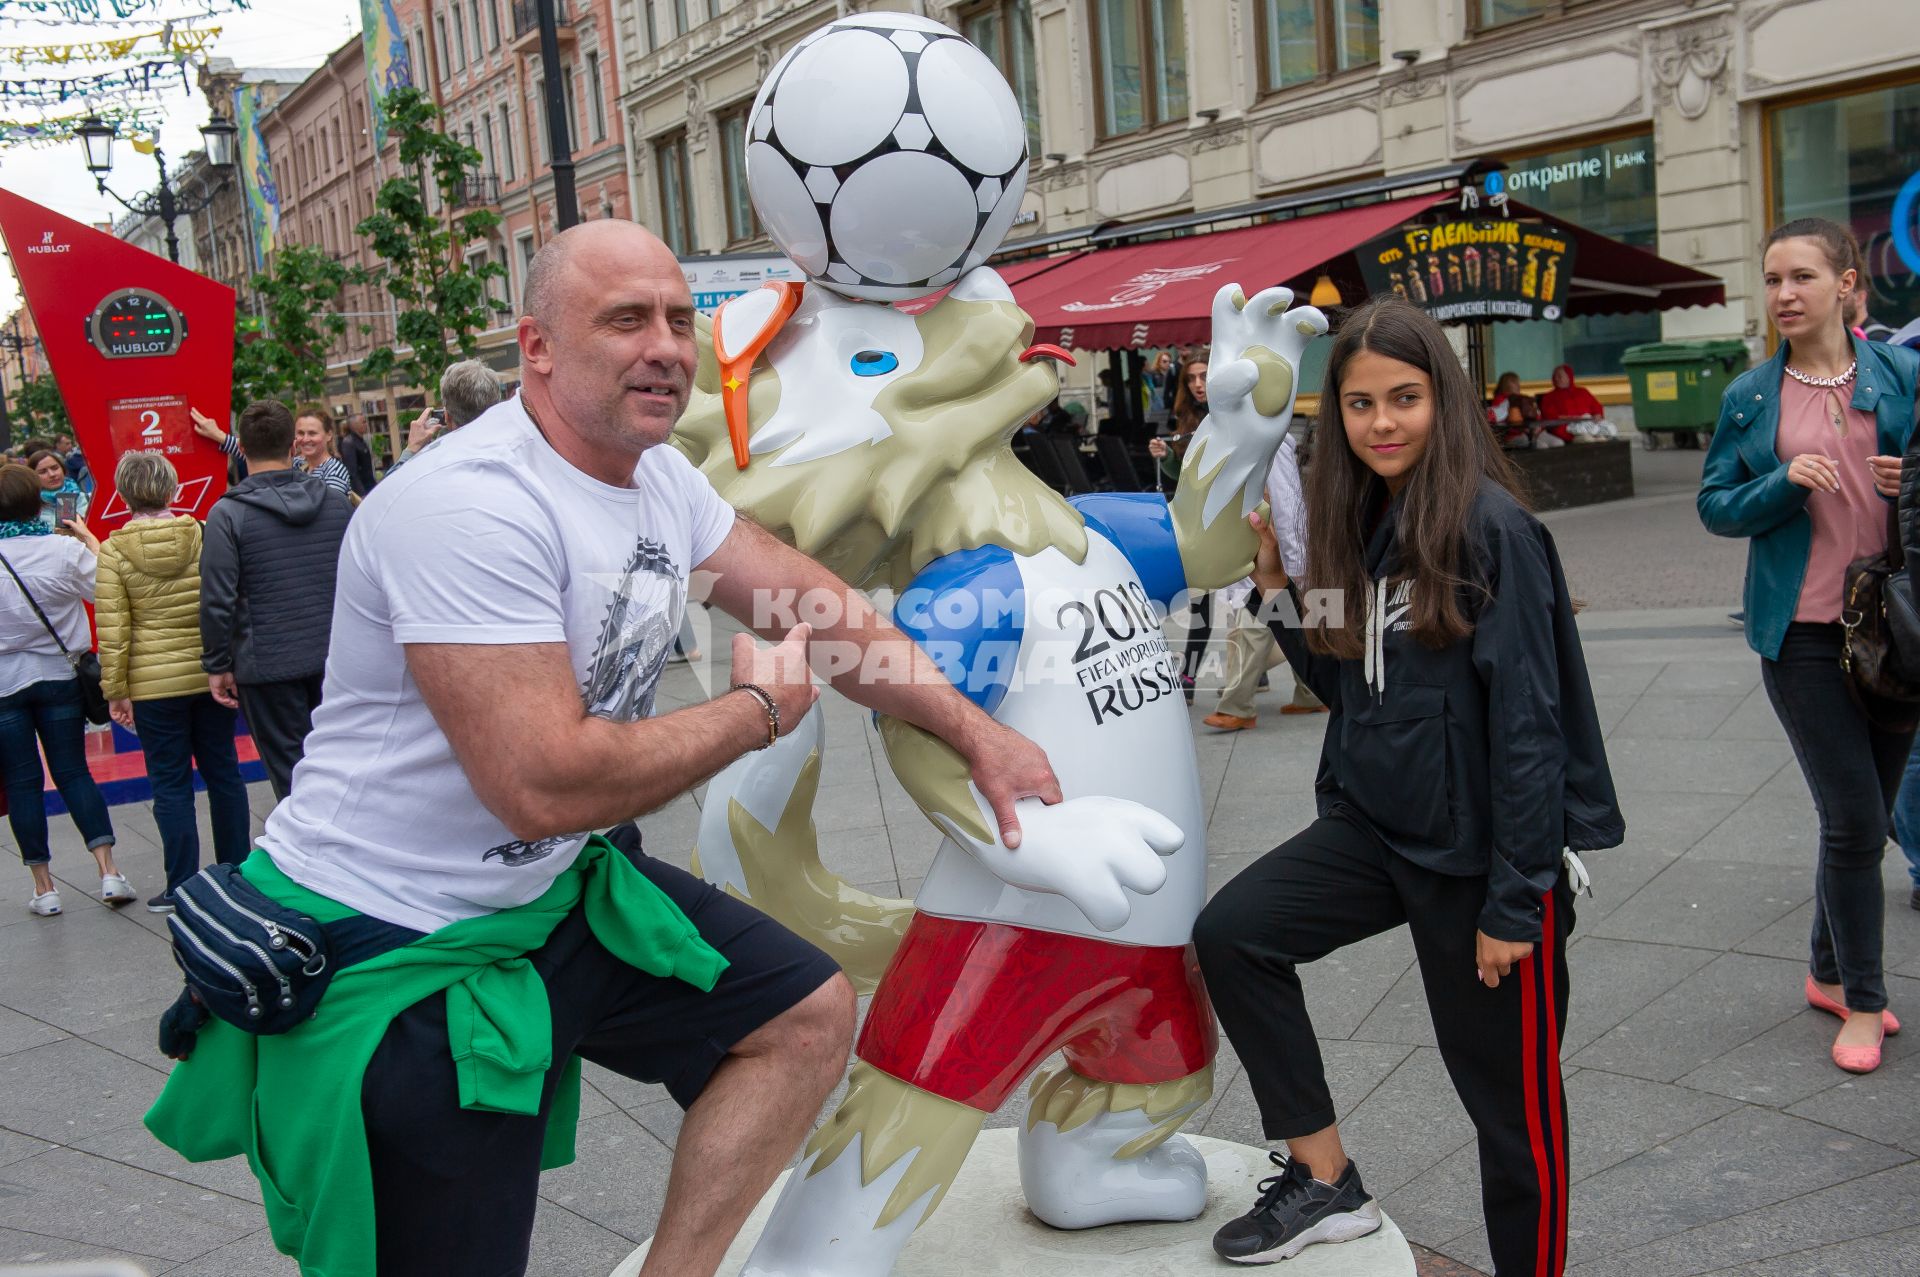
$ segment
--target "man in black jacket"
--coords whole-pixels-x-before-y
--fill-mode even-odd
[[[351,511],[348,501],[318,480],[291,469],[289,458],[294,426],[291,410],[277,401],[251,403],[241,414],[236,435],[251,474],[217,501],[206,521],[202,554],[200,618],[204,667],[215,700],[243,710],[278,800],[285,798],[320,698],[328,648],[339,550]]]
[[[354,412],[348,416],[338,442],[339,454],[348,471],[351,490],[355,496],[364,498],[376,483],[372,450],[366,438],[368,425],[364,414]]]

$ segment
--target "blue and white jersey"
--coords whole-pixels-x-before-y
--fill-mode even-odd
[[[1079,564],[1055,548],[1027,557],[993,546],[947,555],[925,568],[897,603],[895,618],[971,700],[1045,749],[1067,799],[1098,795],[1130,799],[1162,812],[1185,832],[1185,843],[1168,861],[1167,883],[1151,895],[1131,894],[1132,916],[1118,931],[1101,932],[1064,897],[1010,886],[985,868],[967,849],[944,840],[915,904],[938,916],[1001,922],[1151,947],[1185,945],[1205,896],[1205,830],[1191,729],[1180,681],[1180,662],[1164,642],[1159,619],[1186,584],[1166,503],[1158,494],[1093,494],[1072,501],[1087,523],[1087,554]]]

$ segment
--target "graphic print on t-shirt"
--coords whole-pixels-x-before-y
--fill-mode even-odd
[[[590,714],[617,722],[635,721],[652,713],[656,691],[684,605],[684,584],[665,545],[643,537],[637,544],[612,592],[582,692]],[[510,867],[534,863],[582,837],[579,833],[531,841],[516,840],[489,849],[481,859],[496,860]]]
[[[656,691],[684,606],[685,586],[666,546],[644,537],[636,545],[609,604],[582,691],[590,714],[617,722],[633,721],[651,715]]]

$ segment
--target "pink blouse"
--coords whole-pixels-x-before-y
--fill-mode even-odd
[[[1889,506],[1875,491],[1868,458],[1877,454],[1877,422],[1872,414],[1850,407],[1853,384],[1831,389],[1807,386],[1790,376],[1782,376],[1776,451],[1783,463],[1807,453],[1824,455],[1835,461],[1841,489],[1836,493],[1813,491],[1805,504],[1812,521],[1812,544],[1794,622],[1834,623],[1840,620],[1846,570],[1852,561],[1886,550]],[[1835,428],[1832,407],[1837,396],[1844,427]]]

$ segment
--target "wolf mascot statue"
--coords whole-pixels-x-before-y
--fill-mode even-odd
[[[1018,804],[1024,840],[1008,851],[959,757],[935,737],[896,719],[877,722],[892,771],[943,840],[915,902],[878,899],[847,886],[821,864],[811,813],[825,747],[818,708],[774,747],[743,758],[711,783],[698,836],[699,872],[827,948],[873,997],[844,1103],[811,1139],[744,1271],[774,1277],[886,1277],[911,1232],[938,1207],[987,1116],[1057,1051],[1066,1062],[1032,1079],[1018,1153],[1023,1189],[1035,1215],[1058,1228],[1197,1217],[1206,1207],[1205,1162],[1177,1129],[1210,1096],[1216,1032],[1188,940],[1206,888],[1205,814],[1178,667],[1158,624],[1183,590],[1221,587],[1248,574],[1256,541],[1246,521],[1287,438],[1302,349],[1327,322],[1280,287],[1249,297],[1230,284],[1215,297],[1207,416],[1190,443],[1176,496],[1110,492],[1063,500],[1016,460],[1009,442],[1022,421],[1057,395],[1056,348],[1032,346],[1033,325],[994,270],[977,266],[917,316],[813,284],[777,283],[730,300],[704,334],[697,385],[675,441],[738,510],[818,558],[855,586],[897,590],[895,618],[970,699],[1047,750],[1065,799]]]

